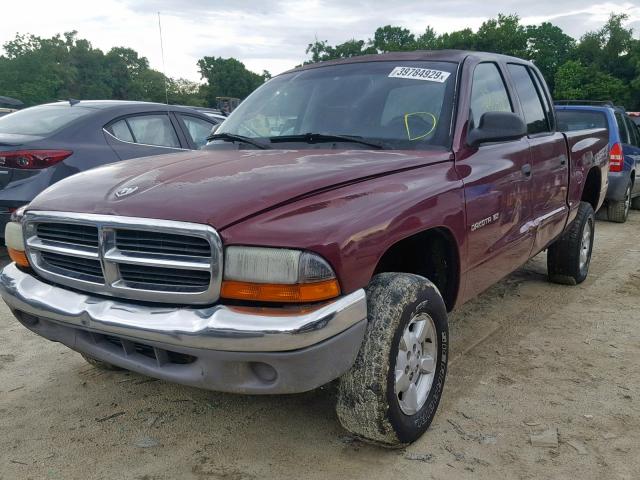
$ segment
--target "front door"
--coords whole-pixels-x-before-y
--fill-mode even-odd
[[[530,221],[530,198],[531,172],[529,144],[525,137],[519,140],[482,145],[465,156],[456,159],[456,167],[464,181],[468,239],[468,248],[467,252],[468,266],[465,298],[471,298],[514,270],[528,259],[533,241],[533,233],[522,228]],[[508,95],[502,72],[497,64],[487,61],[476,66],[473,77],[469,129],[473,128],[484,113],[491,111],[515,111],[513,102]]]

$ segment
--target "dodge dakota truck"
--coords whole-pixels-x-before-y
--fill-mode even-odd
[[[0,293],[18,320],[31,331],[76,350],[97,367],[126,369],[160,379],[213,390],[251,394],[281,394],[307,391],[338,379],[337,414],[343,426],[357,436],[386,445],[411,443],[430,426],[443,391],[450,352],[447,313],[547,249],[548,279],[561,284],[580,284],[588,274],[594,236],[594,212],[601,206],[607,187],[608,147],[606,130],[557,131],[553,102],[539,69],[525,60],[485,53],[441,51],[393,53],[304,66],[272,78],[247,98],[211,137],[207,150],[118,162],[57,182],[16,213],[6,229],[6,242],[12,261],[0,274]]]

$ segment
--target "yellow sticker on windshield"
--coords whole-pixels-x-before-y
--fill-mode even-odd
[[[428,112],[413,112],[411,113],[406,113],[404,116],[404,121],[407,134],[409,141],[419,140],[428,136],[435,130],[437,123],[437,118],[432,113]],[[414,127],[413,135],[409,124],[412,117],[418,119],[420,119],[424,121],[424,117],[428,117],[432,124],[431,128],[425,133],[414,131],[418,128]]]

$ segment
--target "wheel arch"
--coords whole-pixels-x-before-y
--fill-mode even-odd
[[[597,210],[600,205],[600,201],[602,180],[602,174],[600,168],[594,166],[589,171],[586,177],[581,197],[581,201],[585,201],[591,204],[594,210]]]
[[[441,293],[448,311],[452,310],[459,294],[461,274],[460,269],[460,248],[452,232],[447,227],[435,227],[420,231],[399,240],[389,246],[377,262],[373,275],[386,272],[396,272],[417,274],[427,278],[437,286]]]

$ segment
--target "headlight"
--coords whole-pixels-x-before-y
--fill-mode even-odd
[[[5,232],[5,244],[10,257],[17,265],[28,268],[30,266],[25,253],[25,249],[23,232],[21,223],[14,221],[6,223]]]
[[[315,254],[298,250],[273,248],[232,246],[225,249],[224,277],[221,294],[222,298],[260,301],[304,303],[325,300],[338,296],[340,292],[339,284],[331,267],[323,258]]]

